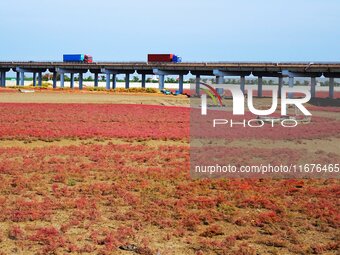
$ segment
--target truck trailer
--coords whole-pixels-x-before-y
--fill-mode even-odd
[[[87,63],[93,63],[93,59],[92,56],[84,54],[64,54],[63,57],[63,61],[66,62],[70,62]]]
[[[182,58],[174,54],[148,54],[148,62],[169,62],[178,63],[182,62]]]

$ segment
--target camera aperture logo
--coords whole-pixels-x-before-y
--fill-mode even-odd
[[[257,109],[254,103],[253,88],[248,86],[246,95],[242,92],[241,88],[231,85],[224,85],[220,84],[216,85],[209,85],[204,83],[200,83],[200,90],[204,92],[201,96],[201,115],[204,116],[208,115],[208,110],[227,110],[227,106],[223,104],[224,92],[229,91],[232,97],[232,114],[235,116],[245,116],[245,99],[247,99],[247,106],[250,113],[257,116],[256,118],[247,120],[245,119],[236,121],[232,119],[224,119],[220,118],[212,120],[212,125],[214,128],[221,125],[228,125],[231,127],[241,127],[262,128],[267,122],[273,127],[277,124],[287,128],[295,127],[301,122],[309,121],[312,115],[306,108],[304,104],[309,102],[311,98],[311,94],[308,88],[298,87],[281,87],[281,97],[279,98],[278,87],[274,87],[270,88],[272,96],[271,105],[268,109]],[[273,114],[277,113],[278,103],[279,99],[281,108],[280,115],[279,117],[274,117]],[[295,114],[288,114],[288,108],[295,109]],[[208,105],[208,95],[213,104]],[[299,97],[293,97],[294,93],[298,93]]]

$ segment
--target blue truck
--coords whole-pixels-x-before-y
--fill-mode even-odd
[[[66,62],[71,62],[88,63],[93,63],[93,59],[92,56],[85,54],[64,54],[63,57],[63,61]]]
[[[173,57],[172,62],[177,63],[181,63],[182,62],[182,58],[176,55],[173,55]]]

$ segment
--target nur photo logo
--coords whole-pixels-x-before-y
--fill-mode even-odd
[[[246,93],[243,92],[240,87],[233,85],[220,84],[212,85],[200,82],[201,99],[201,115],[204,116],[208,115],[208,110],[215,111],[228,111],[229,107],[223,101],[231,98],[224,95],[227,91],[230,92],[232,101],[232,114],[235,116],[244,116],[246,112],[245,105],[250,113],[257,116],[256,119],[251,119],[239,121],[235,121],[232,119],[212,119],[212,125],[214,128],[219,125],[225,125],[229,124],[231,127],[236,126],[263,127],[265,123],[269,123],[274,127],[274,123],[279,123],[284,127],[293,127],[297,126],[299,122],[309,120],[312,115],[306,108],[304,104],[309,102],[311,98],[311,94],[307,87],[283,87],[281,90],[281,97],[279,97],[278,87],[272,87],[268,90],[271,95],[271,105],[265,109],[255,106],[254,89],[250,86],[246,88]],[[288,108],[292,108],[295,109],[295,113],[299,112],[303,114],[288,114]],[[272,114],[278,114],[278,108],[280,105],[280,117],[274,116]],[[300,97],[293,98],[297,93]],[[212,104],[208,104],[208,99],[211,100]]]

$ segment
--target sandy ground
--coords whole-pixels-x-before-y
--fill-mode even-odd
[[[12,91],[0,93],[0,103],[97,103],[128,104],[148,104],[152,105],[179,106],[189,106],[189,100],[186,96],[180,95],[176,96],[170,95],[165,95],[158,93],[152,94],[154,93],[123,93],[119,94],[115,93],[99,92],[87,92],[71,91],[65,92],[55,91],[38,91],[34,93],[22,93],[12,90]]]

